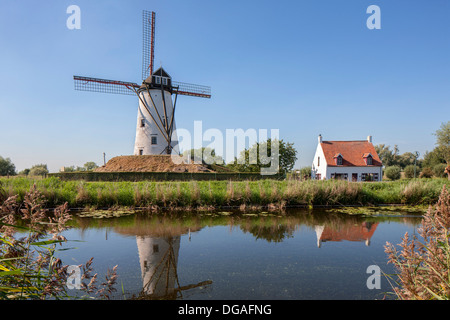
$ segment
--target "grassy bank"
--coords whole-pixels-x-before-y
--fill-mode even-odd
[[[0,178],[2,186],[7,196],[18,195],[20,201],[34,183],[47,199],[46,207],[53,207],[67,202],[71,208],[82,208],[86,207],[101,208],[115,206],[138,207],[147,207],[156,206],[160,207],[187,208],[237,206],[254,206],[341,205],[366,205],[389,204],[424,205],[431,204],[436,202],[444,184],[450,185],[448,179],[425,179],[389,181],[378,183],[354,183],[343,181],[281,181],[271,180],[249,181],[223,181],[149,182],[145,181],[137,182],[102,182],[62,181],[54,177],[44,179],[16,178]]]

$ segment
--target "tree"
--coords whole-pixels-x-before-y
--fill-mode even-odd
[[[297,159],[297,152],[292,143],[286,142],[277,139],[275,140],[268,139],[266,142],[256,143],[251,147],[242,151],[240,155],[239,159],[235,159],[234,163],[228,164],[227,166],[234,170],[241,172],[261,172],[262,168],[268,168],[276,161],[276,157],[278,157],[278,173],[283,174],[290,172],[293,168]],[[272,151],[276,145],[278,148],[278,154]]]
[[[437,139],[436,143],[438,146],[437,145],[438,152],[445,161],[447,165],[447,167],[450,166],[450,121],[446,122],[448,123],[442,123],[440,129],[438,129],[435,133]],[[448,178],[450,181],[450,170],[446,170],[447,172]]]
[[[86,162],[84,165],[85,172],[86,171],[92,171],[97,168],[98,168],[97,164],[94,162]]]
[[[183,152],[183,156],[187,157],[190,159],[191,163],[194,163],[194,161],[200,162],[203,164],[211,165],[212,164],[223,164],[224,162],[223,158],[220,156],[216,155],[215,150],[207,147],[201,147],[203,148],[195,149],[191,149]]]
[[[401,175],[401,168],[398,166],[390,166],[385,169],[385,175],[388,179],[392,180],[396,180],[400,179]]]
[[[0,176],[16,175],[16,170],[15,166],[10,159],[11,158],[6,158],[6,159],[0,156]]]
[[[43,176],[49,173],[48,169],[46,164],[38,164],[33,166],[32,166],[29,172],[29,175],[34,176]]]
[[[374,146],[374,147],[383,164],[384,168],[395,165],[399,165],[400,159],[399,154],[399,150],[397,145],[395,145],[393,150],[390,149],[390,146],[386,146],[385,144],[381,144]]]

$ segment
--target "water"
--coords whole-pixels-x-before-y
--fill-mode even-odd
[[[368,217],[318,211],[290,210],[283,214],[266,214],[262,216],[222,213],[200,215],[193,213],[166,215],[158,214],[136,214],[120,218],[97,219],[91,218],[76,218],[74,227],[63,234],[70,240],[64,247],[75,247],[58,253],[65,264],[76,265],[85,263],[89,258],[94,257],[94,268],[102,280],[106,270],[118,264],[119,279],[114,299],[132,298],[195,299],[205,300],[214,299],[271,299],[295,300],[320,299],[382,299],[386,292],[391,292],[391,287],[385,276],[381,276],[381,289],[369,289],[367,283],[369,266],[376,265],[387,274],[393,273],[392,266],[387,264],[387,256],[383,249],[387,241],[397,245],[405,233],[415,234],[421,220],[420,216],[404,213]],[[76,294],[75,288],[68,294]]]

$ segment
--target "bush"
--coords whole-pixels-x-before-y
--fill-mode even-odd
[[[440,164],[438,164],[433,167],[432,170],[435,177],[446,177],[447,175],[445,171],[446,165],[447,164],[442,163]]]
[[[414,178],[414,171],[416,171],[416,177],[418,177],[420,173],[420,168],[417,166],[411,165],[409,165],[405,167],[404,171],[405,177],[410,179],[413,178]]]
[[[46,164],[37,164],[39,165],[34,165],[30,170],[28,174],[32,176],[44,176],[49,173],[48,169]]]
[[[419,177],[422,178],[431,178],[433,176],[433,172],[431,168],[427,167],[426,167],[422,169],[422,172],[421,172]]]
[[[400,179],[401,175],[401,168],[398,166],[390,166],[385,169],[385,175],[388,179],[392,180],[396,180]]]

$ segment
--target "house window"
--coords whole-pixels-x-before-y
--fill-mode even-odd
[[[317,166],[320,166],[320,157],[318,157],[317,164]]]
[[[157,137],[156,136],[152,136],[151,139],[151,143],[152,145],[156,145],[157,143]]]
[[[140,127],[145,127],[145,119],[141,119],[140,122]]]
[[[367,166],[368,165],[372,165],[373,164],[373,160],[371,156],[368,156],[366,159]]]
[[[336,164],[338,165],[342,165],[343,159],[341,155],[339,155],[336,159]]]

